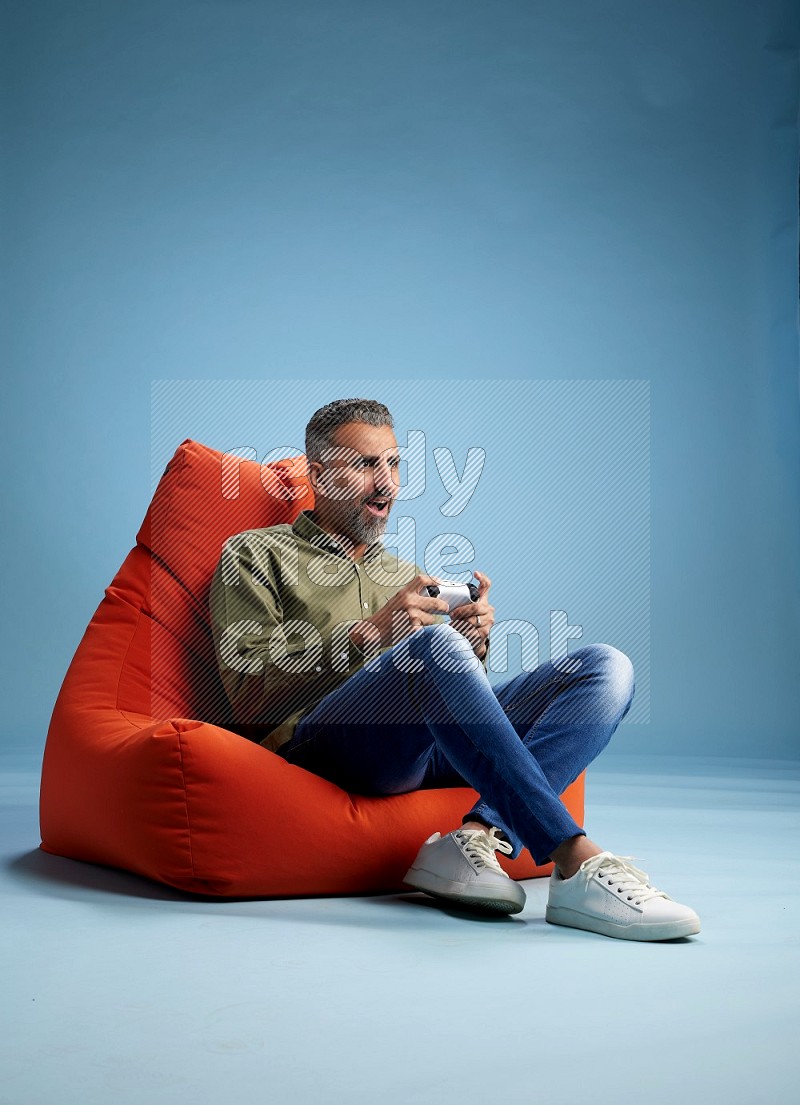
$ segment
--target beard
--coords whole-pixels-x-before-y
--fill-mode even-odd
[[[355,544],[370,544],[376,540],[384,533],[388,519],[388,515],[392,505],[390,501],[386,519],[372,516],[365,510],[363,501],[354,501],[344,500],[336,503],[336,516],[330,520],[338,535],[347,537]]]

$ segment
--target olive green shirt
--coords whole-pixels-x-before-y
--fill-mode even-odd
[[[301,716],[378,654],[392,646],[368,642],[364,652],[348,638],[352,625],[376,613],[423,569],[388,552],[379,539],[368,546],[362,558],[354,560],[341,543],[302,512],[293,523],[249,530],[231,537],[226,543],[212,580],[210,595],[211,626],[220,674],[236,722],[273,752],[290,739]],[[435,620],[443,622],[447,616],[438,613]]]

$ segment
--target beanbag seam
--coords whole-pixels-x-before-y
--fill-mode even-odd
[[[136,620],[133,622],[128,644],[126,648],[124,656],[118,670],[116,688],[114,699],[114,708],[121,712],[122,708],[120,702],[120,688],[123,674],[125,671],[129,654],[137,633],[140,622],[143,616],[143,612],[140,606],[137,612]]]
[[[193,832],[189,808],[186,773],[184,758],[184,742],[182,730],[172,720],[171,724],[177,736],[182,784],[182,792],[186,816],[187,829],[189,849],[189,857],[192,877],[196,879],[197,875],[194,859],[193,840]]]

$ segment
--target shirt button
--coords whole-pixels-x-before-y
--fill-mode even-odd
[[[318,665],[315,667],[315,671],[320,672],[322,669],[320,665]]]
[[[363,606],[365,609],[369,609],[369,605],[366,601],[365,603],[364,601]]]

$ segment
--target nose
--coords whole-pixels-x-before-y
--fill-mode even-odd
[[[397,486],[394,475],[396,470],[391,467],[387,458],[383,457],[379,457],[374,463],[373,472],[373,482],[374,490],[387,494],[391,498],[395,498],[397,491]]]

